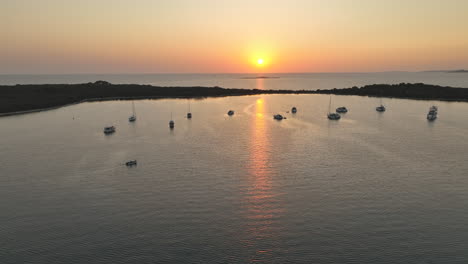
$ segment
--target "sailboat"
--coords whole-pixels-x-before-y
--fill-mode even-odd
[[[328,116],[327,114],[328,119],[333,120],[338,120],[342,117],[337,113],[332,113],[331,110],[331,94],[330,96],[329,107],[328,112]]]
[[[386,110],[385,106],[382,104],[382,97],[380,97],[380,106],[376,107],[376,111],[381,112],[385,112]]]
[[[136,121],[136,117],[135,108],[134,101],[132,101],[132,116],[129,117],[129,122],[134,122]]]
[[[172,130],[174,128],[175,124],[175,123],[172,119],[172,111],[171,113],[171,120],[169,122],[169,126]]]
[[[192,114],[190,110],[190,100],[188,100],[188,109],[187,118],[190,119],[192,118]]]

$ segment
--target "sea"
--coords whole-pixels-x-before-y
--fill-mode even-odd
[[[146,84],[158,86],[197,86],[250,89],[265,89],[308,90],[342,88],[375,84],[422,83],[445,86],[468,88],[468,72],[388,72],[366,73],[267,73],[245,74],[82,74],[60,75],[0,75],[0,85],[31,84],[69,84],[93,82],[98,80],[102,80],[117,84]]]
[[[197,99],[134,100],[137,121],[133,123],[127,122],[132,110],[132,101],[87,102],[47,111],[0,117],[0,264],[25,263],[306,263],[468,263],[468,154],[468,103],[363,97],[309,94],[305,95],[263,95]],[[468,88],[468,75],[432,73],[387,73],[383,74],[282,75],[274,79],[240,79],[238,75],[98,76],[1,76],[2,83],[77,83],[102,79],[115,83],[144,83],[169,86],[193,85],[272,89],[317,89],[381,83],[420,82]],[[327,111],[344,105],[350,110],[337,121],[327,120]],[[425,117],[431,105],[438,106],[438,118],[430,123]],[[115,134],[105,135],[102,128],[113,125],[117,128]],[[374,110],[381,102],[388,110],[380,114]],[[137,166],[127,167],[125,161],[138,160]],[[275,113],[287,118],[280,121],[272,119]],[[234,116],[227,116],[227,110],[235,110]],[[168,124],[171,119],[176,123],[173,130]],[[185,118],[188,111],[193,113],[192,119]],[[290,110],[294,105],[298,110],[295,115]]]

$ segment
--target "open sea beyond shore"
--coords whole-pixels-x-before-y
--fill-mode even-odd
[[[379,114],[374,108],[380,103],[378,98],[351,96],[333,96],[333,107],[345,106],[350,110],[338,122],[326,119],[329,96],[317,94],[305,95],[286,95],[282,94],[198,99],[135,100],[137,119],[135,123],[127,122],[132,110],[130,101],[89,102],[42,112],[0,118],[0,260],[1,264],[30,263],[251,263],[468,263],[468,224],[468,167],[466,152],[468,145],[468,103],[408,100],[383,98],[387,111]],[[426,113],[432,104],[439,106],[439,118],[433,122],[426,121]],[[105,125],[116,125],[117,133],[106,136],[102,132]],[[138,166],[129,168],[123,164],[132,159],[138,160]],[[272,120],[275,113],[287,116],[283,121]],[[190,121],[185,118],[189,103],[193,117]],[[167,126],[172,114],[175,124],[174,131]],[[267,85],[285,79],[261,80]],[[292,106],[298,107],[298,114],[288,113]],[[236,111],[231,118],[225,114],[230,108]],[[443,85],[465,86],[460,82]],[[232,82],[259,82],[237,79]]]
[[[291,73],[277,74],[273,73],[257,74],[113,74],[91,75],[0,75],[0,85],[29,84],[65,84],[94,82],[100,80],[104,80],[116,84],[148,84],[156,86],[199,86],[210,87],[217,86],[225,88],[266,89],[307,90],[341,88],[346,88],[354,86],[361,86],[375,84],[421,83],[445,86],[468,88],[468,73],[464,72],[455,73],[447,72],[384,72],[382,73]],[[260,79],[255,79],[259,76],[279,77],[280,78]]]

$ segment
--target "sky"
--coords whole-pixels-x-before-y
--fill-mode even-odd
[[[468,68],[468,1],[462,0],[113,0],[0,0],[0,74],[60,74],[83,73],[244,73],[267,72],[362,72],[435,70]]]

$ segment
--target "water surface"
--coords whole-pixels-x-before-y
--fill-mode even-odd
[[[188,105],[187,100],[144,100],[136,102],[138,121],[129,124],[131,102],[125,101],[84,103],[50,111],[0,118],[0,263],[287,263],[466,263],[468,238],[468,185],[466,155],[468,144],[468,103],[383,99],[388,112],[376,113],[378,99],[352,96],[333,96],[333,107],[344,105],[350,110],[339,122],[326,120],[329,97],[324,95],[268,95],[191,100],[192,120],[184,118]],[[429,123],[424,117],[432,103],[439,106],[439,119]],[[102,132],[104,125],[116,125],[117,133],[106,137]],[[131,159],[138,159],[138,167],[128,168],[122,164]],[[271,115],[283,113],[288,119],[276,122]],[[171,111],[175,124],[174,131],[168,128]],[[298,108],[298,114],[287,113],[293,105]],[[230,108],[237,112],[232,118],[225,114]]]

